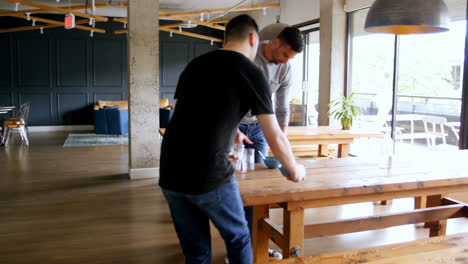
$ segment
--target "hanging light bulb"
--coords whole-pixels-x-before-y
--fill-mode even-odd
[[[214,41],[212,39],[210,42],[210,45],[213,45]]]
[[[123,24],[123,28],[127,28],[127,22],[124,22]]]
[[[32,22],[32,26],[36,26],[36,20],[33,20]]]
[[[172,39],[173,36],[173,32],[171,31],[170,30],[169,34]]]
[[[179,26],[179,31],[182,32],[182,28],[183,27]]]
[[[93,37],[94,31],[95,30],[91,30],[90,33],[90,37]]]
[[[93,26],[93,28],[95,24],[94,23],[94,18],[90,17],[89,20],[89,25]]]
[[[30,14],[32,13],[26,13],[27,19],[27,21],[30,21]]]
[[[204,21],[204,13],[201,13],[200,16],[200,21]]]
[[[43,27],[40,27],[40,34],[41,34],[45,33],[43,31]]]
[[[365,24],[365,30],[369,32],[378,33],[388,33],[400,35],[413,34],[431,33],[448,31],[448,26],[450,19],[447,7],[443,0],[391,0],[376,0],[371,7],[368,13]]]

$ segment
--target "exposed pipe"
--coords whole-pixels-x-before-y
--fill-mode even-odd
[[[211,22],[211,21],[219,18],[222,17],[228,13],[242,4],[248,0],[244,0],[240,2],[224,12],[215,17],[208,20],[207,21],[207,22]]]

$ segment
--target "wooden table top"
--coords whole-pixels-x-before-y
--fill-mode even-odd
[[[329,159],[297,161],[306,166],[307,176],[306,181],[295,183],[287,180],[283,177],[278,169],[267,169],[265,165],[258,163],[255,171],[250,171],[244,174],[236,173],[242,198],[245,206],[279,203],[285,202],[349,197],[359,195],[368,195],[406,191],[422,192],[433,188],[439,188],[453,187],[468,188],[468,150],[437,153],[432,152],[409,159],[393,159],[391,168],[386,168],[383,161],[367,161],[360,158]]]
[[[292,126],[288,128],[287,135],[288,139],[314,139],[347,138],[351,139],[355,138],[376,137],[383,137],[384,135],[382,132],[375,130],[361,128],[357,128],[349,130],[344,130],[336,128],[332,128],[328,126],[311,127],[299,126]]]

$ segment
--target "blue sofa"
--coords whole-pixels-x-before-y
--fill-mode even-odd
[[[94,111],[95,134],[123,135],[128,134],[128,109],[121,110],[119,105],[115,106],[105,106]]]

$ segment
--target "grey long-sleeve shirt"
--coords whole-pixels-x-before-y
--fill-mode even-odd
[[[254,63],[260,68],[261,68],[269,82],[270,89],[272,93],[275,112],[278,121],[280,125],[288,125],[290,116],[289,99],[289,92],[291,88],[291,81],[292,77],[290,64],[289,63],[277,65],[268,61],[263,54],[263,50],[264,44],[269,43],[267,42],[260,43]],[[242,118],[241,123],[243,124],[251,124],[258,123],[258,119],[249,112]]]

